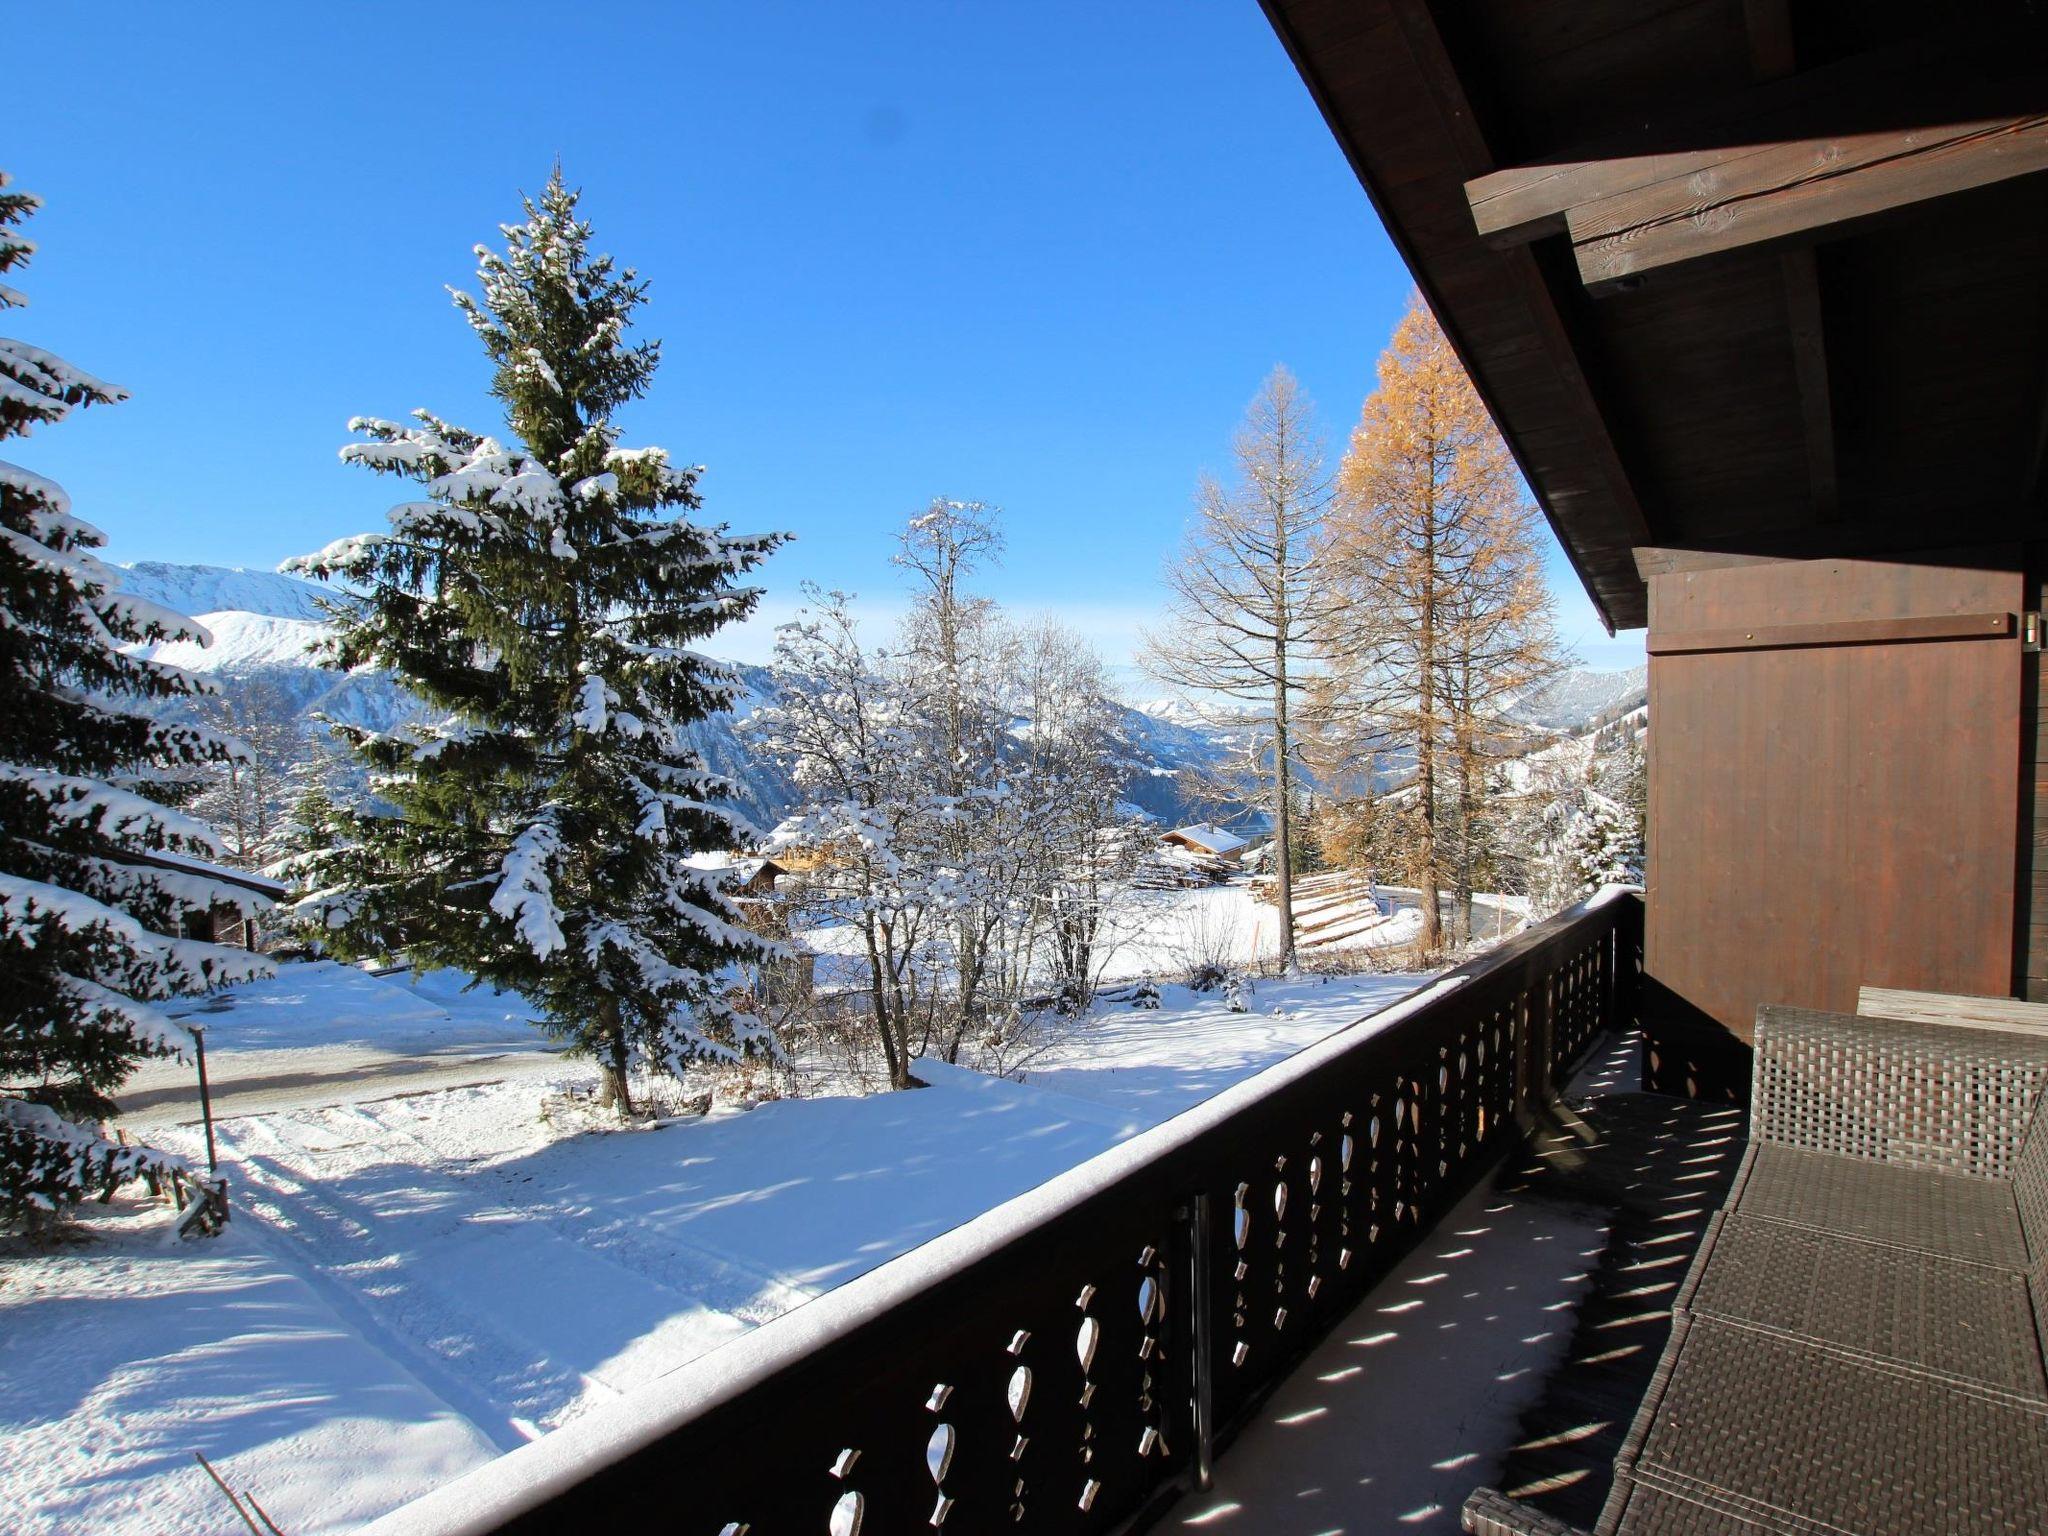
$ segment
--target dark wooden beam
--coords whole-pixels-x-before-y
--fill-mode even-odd
[[[1660,270],[1720,254],[1836,232],[1949,195],[2048,169],[2048,112],[1779,144],[1724,152],[1718,162],[1576,206],[1566,216],[1581,279],[1592,294],[1614,291]]]
[[[1816,256],[1811,246],[1786,249],[1780,259],[1807,460],[1810,496],[1817,519],[1831,522],[1839,515],[1839,492],[1832,398]],[[1759,82],[1779,81],[1797,72],[1797,54],[1789,0],[1744,0],[1744,25],[1748,42],[1752,77]]]
[[[2019,543],[2032,528],[2036,518],[2024,509],[2015,507],[1945,517],[1880,523],[1839,522],[1768,530],[1744,537],[1694,540],[1686,543],[1638,547],[1633,559],[1641,578],[1745,566],[1804,561],[1885,560],[1937,567],[2019,569]]]
[[[1857,620],[1840,620],[1799,624],[1757,625],[1751,627],[1686,631],[1670,636],[1651,634],[1646,647],[1650,655],[1682,654],[1757,649],[1812,648],[1937,640],[2010,638],[2015,632],[2016,616],[2012,611],[1993,611]]]
[[[1565,231],[1571,209],[1718,168],[1737,154],[1774,146],[2026,114],[2048,105],[2048,53],[2039,27],[1953,33],[1935,43],[1874,51],[1794,74],[1789,24],[1773,11],[1783,0],[1745,0],[1744,14],[1756,86],[1724,98],[1678,107],[1670,116],[1515,167],[1495,169],[1467,180],[1466,192],[1478,233],[1491,244],[1505,247]]]

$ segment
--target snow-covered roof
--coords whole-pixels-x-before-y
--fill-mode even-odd
[[[290,893],[289,885],[266,874],[215,863],[168,850],[131,850],[122,851],[121,857],[129,861],[175,870],[187,871],[240,887],[275,900],[281,900]]]
[[[1204,822],[1180,827],[1163,834],[1163,839],[1180,841],[1208,853],[1221,856],[1237,852],[1247,846],[1246,839],[1213,824]]]
[[[762,855],[739,855],[723,852],[699,852],[686,856],[683,862],[691,868],[708,873],[730,873],[735,884],[743,886],[752,882],[764,869],[772,867],[777,873],[785,873],[784,866],[777,861]]]

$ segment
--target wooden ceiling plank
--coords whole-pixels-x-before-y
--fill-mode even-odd
[[[1743,18],[1752,74],[1759,82],[1785,78],[1796,71],[1796,54],[1790,0],[1743,0]]]
[[[2048,170],[2048,114],[2038,113],[1733,151],[1723,164],[1580,205],[1566,216],[1581,276],[1591,294],[1610,292],[1652,272],[1736,250],[1806,238],[1914,208],[1933,199]]]
[[[1781,260],[1786,296],[1788,324],[1806,448],[1810,492],[1817,519],[1832,523],[1839,515],[1839,486],[1833,404],[1816,258],[1810,246],[1784,251]]]
[[[1832,397],[1816,255],[1811,246],[1787,249],[1780,258],[1785,294],[1788,332],[1793,358],[1808,465],[1809,488],[1815,517],[1825,523],[1839,518],[1839,489]],[[1752,76],[1761,83],[1785,78],[1797,72],[1797,49],[1791,17],[1791,0],[1744,0],[1744,25]]]

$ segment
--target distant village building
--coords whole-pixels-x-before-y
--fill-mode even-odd
[[[1162,834],[1160,841],[1164,844],[1178,847],[1192,853],[1217,859],[1233,865],[1240,863],[1244,851],[1249,845],[1248,840],[1214,824],[1203,822],[1180,827]]]
[[[795,1002],[814,994],[816,956],[806,950],[792,932],[785,904],[775,901],[778,881],[793,871],[779,860],[764,855],[705,852],[688,856],[685,861],[691,867],[716,877],[721,888],[738,903],[748,929],[790,949],[788,953],[769,959],[760,965],[755,980],[760,1004],[774,1005]]]
[[[700,871],[721,876],[719,883],[730,896],[742,899],[773,895],[778,879],[790,872],[785,865],[764,855],[743,855],[709,851],[688,856],[684,863]]]
[[[290,887],[283,882],[249,871],[164,851],[138,852],[126,852],[123,857],[170,871],[195,874],[248,891],[267,905],[279,904],[290,895]],[[205,911],[191,910],[185,914],[181,932],[187,938],[256,950],[262,947],[257,922],[232,905],[218,904]]]
[[[1241,860],[1248,840],[1210,823],[1200,823],[1177,828],[1160,835],[1152,852],[1140,862],[1132,881],[1141,888],[1158,889],[1195,888],[1224,882],[1241,871]]]

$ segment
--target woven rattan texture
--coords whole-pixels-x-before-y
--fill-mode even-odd
[[[1495,1489],[1479,1489],[1467,1500],[1461,1511],[1462,1528],[1472,1536],[1584,1536],[1579,1530],[1568,1522],[1551,1517],[1508,1498]]]
[[[1600,1536],[1779,1536],[1788,1531],[1824,1536],[1837,1536],[1831,1529],[1804,1522],[1792,1522],[1780,1513],[1757,1511],[1752,1519],[1733,1512],[1738,1501],[1708,1501],[1687,1484],[1678,1493],[1656,1487],[1631,1485],[1627,1505],[1611,1528],[1604,1528]]]
[[[1946,1025],[1863,1018],[1778,1006],[1759,1009],[1752,1094],[1752,1134],[1771,1143],[1993,1178],[2012,1177],[2036,1103],[2048,1078],[2048,1038]]]
[[[2038,1108],[2013,1180],[2014,1191],[2029,1249],[2030,1259],[2038,1270],[2048,1271],[2048,1097],[2044,1097],[2043,1105]]]
[[[1598,1536],[1884,1536],[1888,1533],[2048,1533],[2048,1335],[2048,1124],[2037,1124],[2048,1076],[2048,1040],[2013,1033],[1766,1008],[1758,1023],[1752,1136],[1724,1211],[1710,1219],[1691,1270],[1671,1301],[1671,1332],[1614,1462],[1612,1490],[1595,1528]],[[1558,1514],[1491,1495],[1475,1504],[1467,1529],[1489,1536],[1554,1536]],[[1680,1196],[1662,1220],[1697,1219],[1713,1204]],[[1576,1182],[1600,1168],[1597,1158],[1577,1168],[1565,1151],[1546,1155]],[[1542,1485],[1503,1479],[1527,1500]]]
[[[1870,1241],[1976,1262],[2025,1269],[2027,1254],[2010,1183],[1767,1145],[1753,1146],[1748,1171],[1736,1193],[1736,1208],[1747,1218],[1772,1219]]]
[[[2048,1094],[2044,1094],[2043,1103],[2038,1109],[2012,1186],[2030,1256],[2029,1285],[2034,1305],[2038,1344],[2044,1356],[2048,1358]]]
[[[2025,1276],[2016,1271],[1887,1247],[1738,1215],[1724,1215],[1686,1303],[1695,1313],[1772,1329],[2046,1400],[2048,1392]]]
[[[1667,1356],[1675,1367],[1665,1374],[1632,1475],[1636,1482],[1700,1496],[1752,1516],[1774,1509],[1794,1518],[1770,1521],[1778,1529],[1798,1530],[1800,1519],[1849,1532],[1931,1536],[1965,1532],[2035,1536],[2048,1527],[2048,1405],[1943,1381],[1697,1316],[1681,1320]],[[1671,1527],[1630,1523],[1622,1531],[1666,1531]]]

